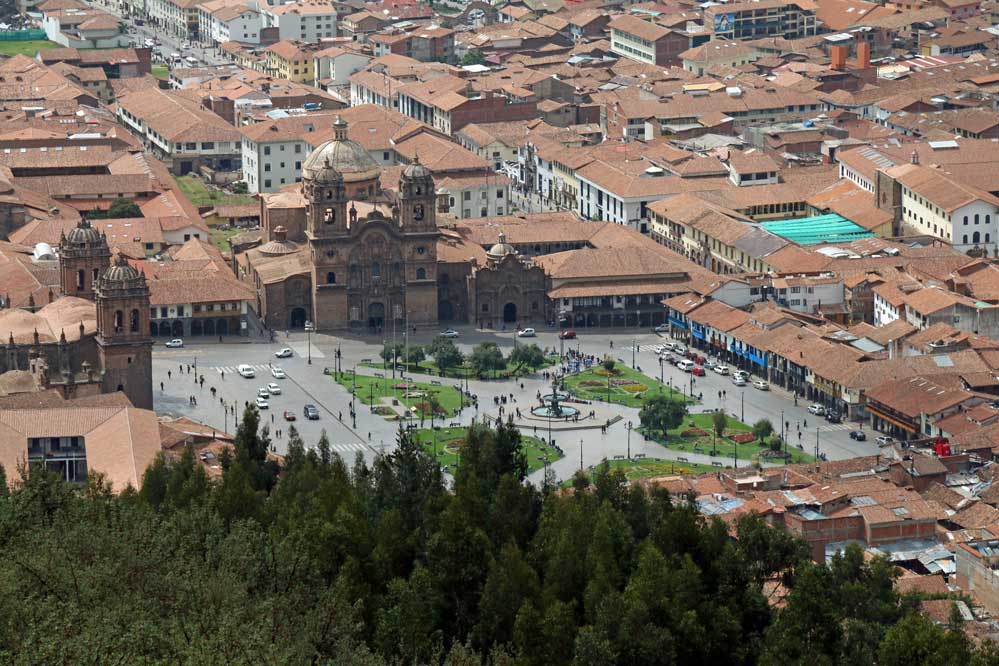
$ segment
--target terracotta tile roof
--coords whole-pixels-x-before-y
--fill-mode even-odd
[[[615,18],[608,25],[608,31],[614,30],[629,34],[651,42],[655,42],[660,39],[665,37],[671,33],[669,29],[649,21],[644,20],[632,15],[626,14]]]
[[[949,520],[963,528],[980,528],[987,527],[994,524],[999,521],[999,510],[982,502],[976,502],[956,513]]]
[[[179,93],[150,88],[127,93],[117,100],[118,107],[127,111],[140,120],[166,140],[176,142],[231,142],[236,144],[240,143],[240,132],[219,116],[200,107],[199,103]]]

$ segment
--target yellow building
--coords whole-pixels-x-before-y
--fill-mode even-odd
[[[306,49],[304,44],[295,40],[284,40],[274,44],[266,49],[267,57],[266,61],[267,73],[276,78],[280,78],[299,83],[312,84],[314,80],[313,75],[313,59],[310,51]]]

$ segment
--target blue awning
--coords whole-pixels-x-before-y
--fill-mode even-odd
[[[673,317],[674,316],[669,316],[668,318],[671,323],[681,328],[686,329],[688,328],[687,324],[680,320]]]

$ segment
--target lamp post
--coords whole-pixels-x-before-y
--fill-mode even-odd
[[[307,364],[312,365],[311,348],[311,333],[314,327],[311,321],[307,321],[305,324],[305,329],[307,333],[307,344],[308,348],[307,353]]]
[[[633,428],[633,422],[629,420],[627,423],[626,427],[628,435],[627,436],[627,458],[630,462],[631,459],[630,452],[630,438],[631,432]]]
[[[583,445],[584,443],[582,437],[580,440],[580,470],[582,473],[583,469]]]
[[[785,460],[785,464],[787,460],[787,443],[785,435],[785,426],[784,413],[781,409],[780,417],[781,439],[784,446]]]
[[[744,400],[745,392],[744,390],[740,395],[741,409],[740,420],[745,424],[744,404]]]
[[[637,338],[633,338],[632,355],[632,367],[635,368],[636,364]]]

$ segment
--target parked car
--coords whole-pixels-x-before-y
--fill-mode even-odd
[[[564,340],[567,339],[576,339],[577,335],[576,331],[572,329],[567,329],[560,332],[559,337]]]
[[[673,351],[676,347],[675,343],[669,341],[665,341],[661,346],[667,351]]]
[[[746,386],[747,382],[743,377],[737,375],[733,375],[731,380],[734,386]]]
[[[815,415],[822,416],[824,415],[826,411],[824,406],[820,404],[816,403],[808,406],[808,412]]]
[[[849,433],[850,438],[857,441],[866,441],[866,434],[862,431],[856,430]]]
[[[269,405],[268,401],[264,398],[258,396],[255,401],[257,408],[262,410],[264,409],[268,409]]]
[[[752,383],[754,388],[763,391],[769,391],[770,387],[768,382],[764,380],[756,380]]]
[[[517,337],[536,337],[536,332],[534,328],[526,328],[517,332]]]
[[[453,329],[448,329],[440,333],[440,337],[451,338],[455,338],[459,337],[459,333]]]
[[[296,415],[292,412],[289,410],[285,410],[283,413],[283,418],[287,421],[295,421],[296,419]]]
[[[278,395],[282,393],[282,389],[278,384],[274,383],[270,383],[267,385],[267,389],[270,395]]]
[[[705,371],[703,367],[699,366],[695,366],[691,369],[691,373],[696,376],[701,376],[701,377],[705,376]]]
[[[184,343],[182,339],[173,339],[165,343],[165,346],[169,348],[180,348],[184,346]]]
[[[894,443],[894,439],[891,437],[886,435],[882,435],[877,437],[876,441],[879,446],[888,446]]]
[[[665,353],[667,350],[665,346],[663,345],[657,345],[653,350],[657,355],[661,355]]]
[[[828,410],[825,415],[826,422],[840,424],[842,419],[840,412],[833,410]]]
[[[286,375],[282,368],[278,366],[271,367],[271,373],[272,377],[278,379],[282,379],[286,378]]]
[[[319,420],[319,413],[318,409],[315,405],[309,404],[304,405],[304,414],[307,419],[314,420]]]
[[[729,369],[727,366],[718,364],[720,365],[715,365],[712,369],[714,372],[720,375],[729,375]]]
[[[677,364],[677,368],[685,372],[691,372],[696,365],[694,362],[688,359],[681,359]]]
[[[277,358],[287,358],[293,356],[293,349],[285,347],[274,353]]]
[[[669,331],[669,324],[665,323],[658,325],[654,327],[653,331],[660,333]]]
[[[702,365],[706,368],[711,369],[717,366],[717,362],[712,359],[706,359]]]
[[[673,347],[673,351],[681,355],[686,354],[687,350],[685,346],[681,343],[674,343]]]
[[[742,379],[746,380],[749,378],[749,374],[747,371],[743,370],[736,370],[732,373],[734,377],[735,376],[741,377]]]
[[[237,371],[239,375],[245,378],[255,378],[255,372],[252,366],[245,364],[241,364],[237,367]]]

